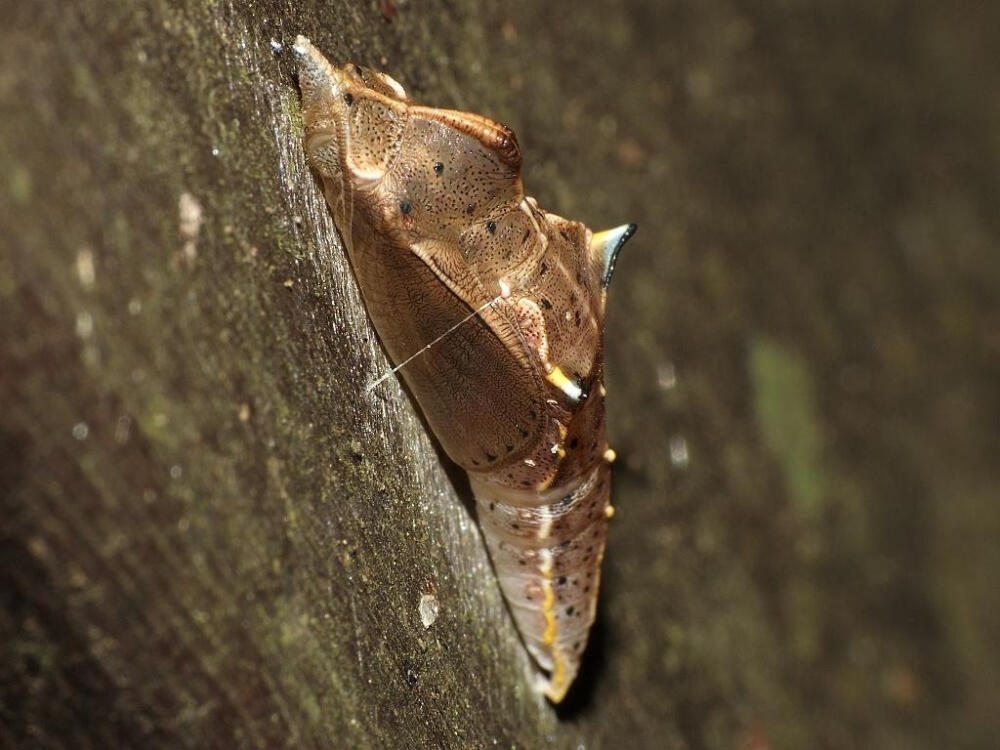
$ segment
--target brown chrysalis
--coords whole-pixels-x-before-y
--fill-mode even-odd
[[[415,105],[390,76],[351,64],[336,69],[301,35],[296,41],[308,162],[321,178],[326,199],[346,247],[369,314],[392,360],[407,365],[400,371],[445,452],[468,473],[477,503],[479,520],[502,589],[528,650],[547,675],[542,689],[552,702],[561,702],[576,675],[595,613],[607,524],[614,511],[609,502],[610,466],[615,454],[606,446],[603,375],[603,323],[605,294],[618,251],[635,230],[634,224],[595,234],[584,225],[546,212],[522,192],[520,148],[511,129],[480,115]]]

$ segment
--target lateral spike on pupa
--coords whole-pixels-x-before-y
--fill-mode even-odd
[[[590,242],[590,252],[602,261],[601,287],[606,290],[612,277],[619,252],[625,243],[633,236],[637,229],[637,224],[632,223],[594,233]]]

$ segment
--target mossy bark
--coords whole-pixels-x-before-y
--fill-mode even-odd
[[[0,732],[8,745],[87,747],[621,747],[987,747],[996,737],[1000,700],[997,463],[1000,297],[997,10],[970,13],[926,1],[831,9],[750,2],[571,4],[454,2],[186,3],[84,1],[62,6],[20,3],[0,28],[0,488],[2,492]],[[468,507],[395,379],[368,396],[363,385],[386,368],[322,197],[303,160],[297,92],[287,45],[302,32],[333,60],[356,60],[391,72],[419,101],[488,113],[515,126],[525,154],[525,188],[545,206],[598,228],[636,220],[642,229],[621,257],[609,300],[608,383],[612,442],[620,456],[602,606],[580,684],[557,712],[530,689],[530,666],[499,594]],[[425,594],[436,598],[440,615],[426,628],[418,605]]]

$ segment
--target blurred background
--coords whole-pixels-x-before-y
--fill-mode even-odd
[[[738,1],[577,3],[451,1],[126,3],[80,1],[61,7],[19,3],[0,31],[0,582],[0,738],[10,747],[402,747],[990,748],[1000,729],[1000,210],[1000,7],[984,4]],[[316,184],[303,164],[297,91],[287,47],[302,32],[331,58],[385,69],[419,102],[480,112],[512,125],[523,148],[525,189],[546,208],[599,229],[635,220],[641,228],[619,258],[606,320],[610,439],[619,456],[601,607],[579,684],[556,712],[529,689],[529,664],[505,611],[472,519],[398,384],[381,400],[363,396],[365,378],[386,369]],[[440,620],[425,629],[416,612],[421,595],[440,601]]]

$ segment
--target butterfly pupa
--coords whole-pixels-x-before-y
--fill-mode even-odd
[[[512,130],[484,116],[414,104],[391,76],[352,64],[335,67],[301,35],[296,41],[307,160],[318,176],[370,315],[385,348],[402,375],[442,448],[468,474],[477,504],[477,515],[501,588],[523,640],[537,665],[548,674],[539,683],[551,702],[561,701],[575,678],[595,615],[607,526],[611,517],[610,474],[614,454],[606,443],[603,374],[603,325],[605,292],[618,252],[635,228],[633,224],[598,233],[542,209],[522,191],[520,148]]]

